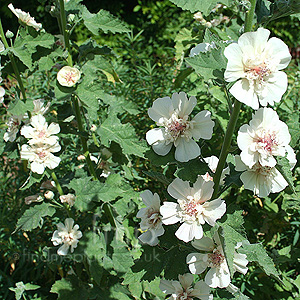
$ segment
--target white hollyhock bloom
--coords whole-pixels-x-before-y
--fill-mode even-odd
[[[195,283],[194,287],[192,287],[193,281],[194,283],[194,278],[192,274],[187,273],[179,276],[178,275],[179,281],[171,280],[160,280],[160,289],[166,294],[171,296],[166,300],[192,300],[196,298],[203,300],[212,300],[214,295],[210,294],[211,289],[205,282],[201,280]]]
[[[139,240],[151,246],[157,245],[159,241],[157,237],[164,234],[164,229],[162,225],[162,217],[160,213],[160,199],[158,193],[152,194],[151,190],[147,190],[142,192],[140,196],[142,197],[143,202],[146,206],[145,208],[141,208],[137,214],[137,218],[141,218],[140,226],[141,230],[146,232],[139,236]]]
[[[192,274],[200,274],[204,272],[207,268],[210,268],[206,274],[205,279],[206,284],[213,288],[219,287],[220,288],[224,288],[228,287],[231,281],[230,273],[221,242],[217,232],[213,235],[213,240],[207,237],[203,237],[202,239],[193,241],[192,244],[195,248],[201,251],[203,251],[206,253],[192,253],[187,256],[187,262],[189,269]],[[237,271],[241,273],[246,274],[248,270],[247,266],[248,262],[246,254],[240,254],[236,250],[234,254],[233,265],[234,271]],[[241,246],[238,242],[236,249],[237,249]]]
[[[271,108],[259,108],[253,116],[249,124],[244,124],[239,130],[237,140],[238,145],[241,150],[241,159],[250,169],[257,163],[263,166],[272,167],[276,166],[276,160],[273,156],[282,156],[284,157],[287,152],[287,157],[292,164],[296,164],[296,159],[294,151],[289,145],[291,137],[289,133],[288,127],[284,122],[280,121],[276,112]]]
[[[31,145],[38,144],[44,144],[53,145],[57,143],[58,139],[58,137],[54,135],[60,132],[60,128],[58,124],[55,123],[51,123],[48,127],[48,124],[45,119],[46,118],[39,114],[34,116],[31,119],[30,125],[26,125],[21,128],[21,134],[27,138],[28,139],[30,139],[28,143]]]
[[[200,53],[204,53],[208,52],[212,49],[216,48],[216,46],[214,42],[210,43],[212,44],[208,43],[200,43],[198,44],[190,50],[189,58],[190,57],[194,57],[198,55]]]
[[[287,67],[291,59],[288,47],[283,41],[275,37],[268,40],[270,33],[267,29],[260,28],[255,32],[248,32],[241,35],[237,43],[233,43],[225,48],[224,54],[228,61],[226,70],[224,75],[226,81],[231,82],[238,80],[229,91],[237,100],[250,106],[254,109],[259,109],[259,101],[262,106],[269,104],[273,106],[274,102],[279,102],[287,87],[287,75],[281,70]]]
[[[37,23],[34,18],[30,16],[30,14],[25,12],[20,9],[16,8],[16,10],[12,4],[9,4],[8,7],[13,13],[21,22],[26,24],[26,25],[34,27],[37,31],[43,28],[41,23]]]
[[[44,104],[44,100],[42,99],[36,99],[38,100],[33,100],[34,108],[32,112],[31,111],[32,116],[40,114],[40,115],[44,115],[49,109],[50,105],[50,102],[47,103],[45,107]]]
[[[5,90],[4,88],[0,86],[0,104],[3,103],[4,100]],[[2,79],[1,77],[0,80],[0,84],[2,80]]]
[[[60,85],[68,87],[71,87],[75,85],[79,80],[81,76],[81,74],[79,70],[77,68],[68,66],[63,66],[65,67],[61,68],[57,74],[57,79]]]
[[[245,171],[241,174],[240,178],[244,185],[245,189],[253,191],[255,195],[263,198],[268,196],[271,193],[277,193],[283,190],[288,186],[287,182],[279,171],[274,167],[263,166],[257,163],[251,168],[250,168],[244,164],[239,156],[235,156],[235,161],[236,167],[234,168],[238,171]]]
[[[69,193],[66,195],[61,195],[59,198],[62,203],[67,203],[71,206],[73,206],[75,202],[76,198],[77,197],[73,194]]]
[[[51,241],[53,242],[54,246],[59,246],[57,245],[63,244],[57,251],[58,256],[59,255],[65,255],[69,252],[68,251],[70,247],[70,252],[73,253],[75,248],[77,247],[78,241],[82,236],[82,232],[78,230],[80,226],[76,224],[73,228],[74,222],[73,218],[68,218],[65,220],[65,224],[61,223],[57,224],[57,229],[53,234]]]
[[[175,235],[181,240],[188,242],[194,239],[201,239],[203,236],[203,230],[202,225],[207,223],[211,226],[215,225],[217,219],[220,219],[226,211],[226,206],[225,201],[219,198],[211,201],[206,201],[211,198],[213,191],[213,187],[214,183],[211,181],[205,181],[202,176],[198,176],[197,180],[191,188],[189,182],[176,178],[168,187],[168,192],[173,198],[177,199],[177,203],[171,202],[164,202],[163,206],[160,209],[163,224],[167,225],[174,224],[178,222],[182,223],[178,230],[176,231]]]
[[[200,155],[200,148],[194,140],[205,139],[210,139],[212,136],[214,122],[210,119],[211,113],[205,110],[200,112],[191,120],[189,116],[197,102],[195,97],[191,96],[189,100],[184,92],[172,94],[172,99],[169,97],[159,98],[155,100],[152,107],[148,110],[148,114],[151,119],[155,121],[158,126],[162,126],[162,128],[154,128],[146,133],[146,139],[153,149],[158,155],[166,155],[170,150],[173,144],[176,148],[175,153],[175,157],[177,161],[186,162]]]
[[[59,152],[61,148],[57,141],[57,143],[56,144],[49,146],[51,145],[34,145],[30,146],[26,144],[22,145],[20,154],[22,159],[29,160],[31,164],[30,165],[32,172],[38,173],[39,174],[43,174],[44,171],[47,166],[50,170],[56,168],[59,164],[61,159],[60,158],[53,155],[52,153]]]
[[[9,118],[7,123],[5,124],[9,127],[8,128],[3,137],[3,139],[7,142],[11,142],[15,141],[17,133],[19,132],[19,128],[21,123],[24,118],[24,115],[14,115]]]
[[[208,165],[209,168],[214,174],[216,171],[219,160],[216,156],[212,156],[204,158],[204,160]],[[222,171],[220,179],[220,184],[224,184],[224,182],[225,176],[229,174],[230,170],[229,171],[229,167],[227,167]],[[204,176],[203,174],[202,176],[205,181],[213,181],[213,177],[207,172]]]

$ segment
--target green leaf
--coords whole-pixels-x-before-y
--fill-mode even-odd
[[[22,100],[18,99],[11,103],[8,110],[9,111],[11,115],[23,115],[28,111],[29,111],[33,110],[34,106],[32,101],[28,100],[27,100],[25,104]]]
[[[299,114],[297,113],[293,113],[289,115],[289,118],[287,122],[288,127],[291,135],[291,139],[290,146],[293,147],[297,146],[299,138],[300,138],[300,131]]]
[[[187,63],[188,64],[193,68],[194,68],[197,74],[203,77],[206,81],[212,78],[219,78],[223,79],[223,75],[221,70],[226,68],[227,63],[222,48],[218,49],[211,49],[210,51],[203,53],[200,52],[197,56],[191,57],[185,59]]]
[[[191,44],[194,44],[198,42],[198,39],[193,37],[192,34],[192,30],[186,28],[182,28],[178,33],[175,38],[175,42],[176,56],[175,54],[176,60],[180,60],[186,50],[190,48]]]
[[[189,181],[194,183],[197,179],[199,175],[204,175],[205,173],[210,171],[207,164],[203,162],[201,162],[199,158],[197,158],[184,163],[182,162],[178,162],[178,168],[175,174],[177,176],[183,180],[185,181]]]
[[[247,255],[247,260],[251,262],[256,262],[268,276],[272,275],[276,277],[276,278],[280,280],[278,271],[276,269],[273,261],[268,255],[262,244],[251,244],[248,242],[243,242],[242,248],[239,249],[239,252]]]
[[[55,282],[52,286],[50,292],[58,294],[58,300],[65,300],[69,299],[76,300],[86,300],[88,299],[88,295],[87,286],[76,277],[70,275],[68,279],[64,278]]]
[[[97,131],[100,137],[102,142],[106,147],[110,147],[110,142],[113,141],[120,145],[125,155],[130,155],[132,154],[140,157],[144,157],[144,152],[148,149],[144,141],[140,141],[136,134],[134,128],[128,123],[122,124],[115,114],[110,114],[107,119],[103,122],[101,126]]]
[[[235,211],[233,213],[227,212],[226,215],[226,219],[223,223],[219,222],[220,227],[218,230],[224,248],[224,252],[229,268],[231,274],[235,273],[234,272],[233,263],[235,247],[236,247],[238,242],[242,242],[247,240],[243,225],[244,221],[241,210],[236,210],[233,208],[230,209]]]
[[[36,205],[27,209],[17,223],[16,229],[15,231],[21,229],[25,231],[29,231],[38,227],[38,226],[41,227],[43,223],[43,217],[48,216],[52,217],[53,216],[55,212],[55,208],[49,205],[51,204],[48,203],[41,203],[43,204]]]
[[[276,158],[277,162],[276,167],[278,170],[280,172],[287,182],[292,191],[295,192],[295,191],[294,182],[293,184],[294,179],[292,175],[290,162],[289,161],[286,157],[282,157],[278,156]]]
[[[93,201],[99,201],[99,194],[98,196],[99,191],[102,187],[103,183],[101,183],[98,181],[94,181],[93,182],[92,177],[86,177],[82,178],[76,178],[71,181],[69,185],[69,187],[75,191],[76,198],[75,203],[74,205],[77,210],[84,211],[89,210],[95,205],[91,202]]]
[[[100,10],[97,14],[93,14],[88,11],[85,7],[83,7],[82,12],[82,17],[84,21],[85,26],[95,35],[98,35],[100,30],[104,31],[104,33],[108,33],[109,31],[113,33],[118,33],[129,32],[130,30],[125,23],[121,21],[107,11],[103,10]]]
[[[16,283],[16,288],[9,288],[9,290],[13,291],[15,294],[15,298],[16,300],[20,300],[24,292],[24,291],[31,290],[35,290],[41,287],[37,285],[35,285],[28,283],[25,284],[21,281]]]
[[[154,171],[143,171],[143,173],[150,177],[151,177],[156,180],[166,185],[169,185],[170,184],[172,180],[168,178],[164,175],[161,173]]]
[[[271,4],[270,8],[271,14],[268,20],[268,22],[269,22],[278,18],[291,15],[300,13],[300,4],[298,0],[275,0],[274,3]]]
[[[188,10],[193,13],[199,11],[203,13],[204,15],[208,15],[212,9],[216,6],[216,4],[220,2],[228,6],[234,1],[230,0],[210,0],[209,2],[206,0],[169,0],[177,6],[185,10]]]

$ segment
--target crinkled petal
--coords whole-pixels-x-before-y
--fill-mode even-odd
[[[166,225],[174,224],[180,221],[181,219],[182,218],[178,217],[178,205],[177,203],[169,202],[164,202],[160,209],[160,212],[162,216],[162,223]]]
[[[178,199],[185,199],[186,197],[191,195],[192,191],[188,181],[183,181],[183,180],[179,178],[175,178],[170,185],[169,185],[167,190],[168,192],[173,198]]]
[[[163,118],[169,119],[171,116],[173,112],[173,108],[172,101],[170,97],[162,97],[164,98],[159,98],[154,101],[152,107],[148,109],[148,114],[151,119],[156,122],[160,122]]]
[[[193,138],[197,140],[201,138],[206,140],[211,139],[213,131],[213,128],[215,124],[211,119],[211,114],[209,111],[205,110],[200,112],[192,119],[193,125],[193,129],[191,130],[193,137]]]
[[[186,162],[199,156],[200,154],[200,148],[198,144],[193,140],[191,139],[187,140],[184,138],[179,137],[177,141],[178,141],[178,144],[175,151],[175,159],[181,162]]]
[[[208,252],[212,252],[214,248],[214,243],[212,239],[208,237],[202,237],[201,239],[197,239],[192,242],[192,246],[199,250]]]

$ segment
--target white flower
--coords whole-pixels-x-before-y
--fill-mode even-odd
[[[175,157],[177,161],[186,162],[200,155],[200,146],[193,140],[206,139],[210,139],[212,136],[214,122],[210,119],[211,113],[205,110],[200,112],[191,120],[190,120],[189,116],[197,102],[195,97],[190,97],[189,100],[184,92],[172,94],[172,99],[169,97],[159,98],[155,100],[152,107],[148,110],[148,114],[152,120],[154,120],[158,126],[163,126],[163,128],[154,128],[146,133],[146,139],[153,149],[158,155],[166,155],[170,150],[173,144],[176,148],[175,153]]]
[[[69,193],[66,195],[62,195],[58,198],[60,199],[62,203],[67,203],[70,205],[68,206],[73,206],[75,202],[76,198],[77,197],[73,194]]]
[[[233,43],[225,48],[224,54],[228,60],[227,68],[224,75],[226,81],[231,82],[238,80],[230,89],[230,93],[238,100],[250,106],[254,109],[259,109],[259,101],[262,106],[269,104],[273,106],[274,102],[279,102],[287,87],[287,75],[281,70],[287,67],[291,59],[288,47],[283,41],[275,37],[268,40],[270,33],[267,29],[260,28],[255,32],[248,32],[241,35],[237,43]]]
[[[240,178],[243,183],[245,188],[254,192],[254,194],[260,197],[267,197],[271,193],[278,193],[284,189],[288,186],[287,182],[279,171],[274,167],[263,166],[258,163],[256,163],[251,169],[243,163],[239,155],[235,156],[235,161],[236,167],[234,168],[238,171],[246,171],[241,174]]]
[[[46,118],[39,114],[32,117],[30,122],[31,126],[30,125],[26,125],[21,128],[21,134],[27,138],[28,139],[30,139],[28,143],[31,145],[38,144],[44,144],[53,145],[57,143],[58,137],[54,135],[60,132],[60,128],[58,124],[54,123],[51,123],[48,127],[48,124],[45,119]]]
[[[219,160],[216,156],[212,156],[204,158],[204,160],[208,165],[209,168],[214,174],[216,171]],[[222,171],[220,179],[220,184],[224,184],[224,180],[226,175],[228,175],[230,171],[229,168],[230,167],[227,167]],[[206,181],[213,181],[213,177],[209,175],[208,171],[205,175],[202,175],[203,179]]]
[[[59,144],[57,143],[51,146],[49,145],[34,145],[30,146],[26,144],[22,145],[20,154],[22,159],[28,160],[31,162],[30,166],[32,171],[39,174],[43,174],[44,171],[47,166],[50,170],[56,168],[59,164],[61,159],[60,158],[53,155],[52,153],[59,152],[61,148]]]
[[[44,100],[42,99],[36,99],[38,100],[33,100],[34,108],[32,112],[31,111],[32,116],[40,114],[40,115],[44,115],[49,109],[50,105],[50,102],[45,105],[47,106],[44,106]]]
[[[212,49],[216,48],[216,46],[214,42],[210,43],[212,44],[208,43],[200,43],[198,44],[190,50],[189,58],[190,57],[194,57],[198,55],[200,53],[204,53],[208,52]]]
[[[144,243],[148,244],[151,246],[157,245],[159,241],[157,237],[164,234],[164,229],[162,225],[162,220],[161,222],[162,217],[160,213],[160,199],[158,194],[155,192],[154,196],[150,190],[145,190],[147,191],[142,192],[140,196],[142,197],[143,202],[146,206],[145,208],[141,208],[137,214],[137,218],[141,218],[140,226],[141,230],[146,232],[139,236],[139,240]]]
[[[222,288],[228,287],[231,281],[230,273],[223,249],[217,232],[213,235],[213,240],[207,237],[203,237],[202,239],[193,241],[192,244],[195,248],[201,251],[203,251],[206,253],[192,253],[187,256],[187,262],[189,269],[192,274],[202,274],[207,268],[211,269],[205,274],[205,283],[213,288],[217,287]],[[246,254],[241,254],[235,251],[234,255],[233,264],[234,271],[237,271],[246,274],[248,270],[247,266],[248,262]],[[237,244],[236,250],[240,247],[240,244]]]
[[[36,22],[34,18],[30,16],[30,14],[25,12],[20,9],[15,9],[13,5],[11,4],[9,4],[8,7],[22,23],[25,23],[26,25],[34,27],[37,31],[41,29],[42,28],[42,24]]]
[[[67,218],[65,221],[65,225],[62,223],[57,224],[57,229],[53,234],[51,241],[53,242],[54,246],[59,246],[57,245],[63,244],[57,251],[58,256],[59,255],[65,255],[67,254],[70,247],[71,247],[70,252],[73,253],[75,248],[77,247],[78,241],[82,236],[82,232],[78,230],[80,226],[76,224],[73,228],[74,222],[75,221],[71,218]]]
[[[195,238],[200,240],[203,236],[203,231],[202,226],[206,221],[211,227],[215,225],[217,219],[221,218],[226,211],[226,206],[225,201],[219,198],[211,201],[206,201],[211,198],[213,191],[213,187],[214,183],[211,181],[206,181],[199,175],[197,180],[191,188],[189,182],[176,178],[168,187],[168,192],[173,198],[178,199],[177,203],[171,202],[164,202],[163,206],[159,209],[162,216],[162,221],[164,225],[174,224],[178,222],[183,223],[176,232],[175,235],[181,240],[188,242]]]
[[[21,123],[24,118],[24,115],[14,115],[9,118],[7,123],[5,124],[9,127],[8,128],[4,135],[3,139],[7,142],[11,142],[15,141],[17,133],[19,132],[19,128]]]
[[[194,282],[194,278],[192,274],[187,273],[179,276],[178,275],[179,281],[171,280],[173,281],[167,280],[161,280],[159,288],[167,295],[172,295],[166,300],[193,300],[194,297],[202,300],[212,300],[213,296],[210,292],[210,288],[205,282],[201,280],[195,283],[194,287],[192,287],[192,283]]]
[[[241,159],[250,169],[257,163],[263,166],[272,167],[276,166],[276,160],[273,156],[282,156],[284,157],[287,152],[287,157],[292,164],[296,164],[296,158],[292,148],[288,145],[291,139],[287,125],[283,122],[279,120],[277,113],[271,108],[261,108],[257,110],[249,124],[244,124],[239,130],[237,140],[238,145],[241,150]]]
[[[57,79],[60,85],[68,87],[72,87],[73,86],[77,83],[81,76],[81,74],[79,70],[77,68],[68,66],[63,66],[65,67],[61,68],[57,74]]]
[[[4,100],[5,90],[4,88],[0,86],[0,104],[3,103]],[[1,77],[0,80],[0,84],[2,80],[2,79]]]

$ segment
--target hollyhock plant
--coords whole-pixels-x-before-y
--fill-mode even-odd
[[[23,11],[21,9],[15,8],[14,7],[12,4],[9,4],[8,7],[19,20],[23,23],[34,28],[38,31],[43,28],[41,23],[37,23],[34,18],[30,16],[30,14]]]
[[[79,70],[77,68],[68,66],[65,66],[61,68],[57,74],[57,79],[60,85],[62,86],[69,87],[73,87],[79,80],[81,76],[81,74]]]
[[[141,208],[137,214],[137,218],[141,218],[140,227],[142,231],[146,231],[141,235],[139,236],[139,240],[144,243],[148,244],[151,246],[157,245],[159,241],[157,237],[164,234],[164,229],[162,225],[162,217],[160,213],[160,199],[158,193],[152,194],[151,190],[147,190],[142,192],[140,196],[142,197],[143,202],[146,206],[145,208]]]
[[[224,76],[226,81],[231,82],[238,80],[230,89],[230,93],[239,101],[255,109],[259,109],[259,102],[262,106],[271,105],[275,102],[279,102],[282,96],[285,92],[287,88],[287,75],[281,70],[287,67],[291,59],[288,47],[283,41],[275,37],[268,40],[270,33],[268,29],[260,28],[255,32],[248,32],[241,35],[237,43],[233,43],[225,48],[224,54],[228,61]]]
[[[235,161],[236,167],[234,168],[238,171],[245,171],[241,174],[240,178],[243,183],[245,188],[254,192],[254,194],[260,197],[267,197],[271,193],[277,193],[285,189],[288,185],[287,181],[286,181],[281,173],[274,167],[263,166],[259,163],[256,163],[251,169],[243,163],[239,155],[235,156]]]
[[[20,155],[21,153],[21,159],[29,160],[31,164],[30,165],[31,171],[39,174],[43,174],[44,171],[47,166],[50,170],[56,168],[59,164],[61,160],[60,158],[53,155],[52,153],[58,152],[62,149],[58,142],[53,145],[34,145],[30,146],[26,144],[22,145]]]
[[[188,182],[177,178],[168,186],[168,192],[173,198],[177,199],[177,203],[171,202],[164,202],[163,206],[160,209],[163,224],[167,225],[174,224],[178,222],[182,223],[178,230],[176,231],[175,235],[181,240],[188,242],[194,239],[201,239],[203,236],[203,230],[202,225],[207,223],[211,226],[215,225],[217,219],[220,219],[226,211],[226,206],[225,201],[219,198],[211,201],[207,201],[212,197],[214,183],[211,181],[206,181],[199,175],[192,188]]]
[[[214,295],[210,294],[211,289],[202,279],[194,284],[194,288],[192,285],[194,281],[194,275],[187,273],[186,274],[178,276],[179,281],[173,280],[160,280],[160,289],[166,294],[171,296],[166,300],[191,300],[197,298],[203,300],[212,300]]]
[[[70,252],[73,253],[75,248],[76,248],[79,240],[82,236],[82,232],[78,230],[80,226],[76,224],[73,228],[74,222],[75,221],[71,218],[66,218],[64,224],[62,223],[57,224],[57,229],[53,234],[51,241],[53,242],[54,246],[57,246],[63,244],[57,251],[58,256],[59,255],[67,255],[67,254],[70,247]]]
[[[218,157],[214,156],[210,156],[202,159],[207,163],[210,170],[214,173],[216,172],[217,166],[219,161]],[[227,174],[228,176],[230,172],[229,167],[225,167],[227,168],[223,169],[220,179],[220,184],[224,184],[224,180]],[[207,172],[204,176],[203,174],[202,176],[205,181],[213,181],[213,177]]]
[[[213,239],[207,237],[203,237],[202,239],[193,241],[191,245],[197,249],[205,253],[192,253],[188,255],[186,260],[189,267],[190,272],[193,274],[200,274],[204,272],[207,268],[211,268],[209,269],[205,276],[205,283],[209,286],[213,288],[225,288],[229,286],[231,281],[230,272],[226,260],[224,252],[218,233],[216,232],[213,237]],[[237,271],[245,275],[248,271],[247,264],[248,264],[247,255],[239,253],[235,250],[234,255],[233,264],[234,272]],[[236,247],[237,250],[241,245],[239,242]]]
[[[21,128],[21,134],[27,138],[27,139],[31,139],[27,142],[31,145],[38,144],[44,144],[53,145],[57,143],[58,137],[54,135],[60,132],[60,128],[58,124],[54,123],[51,123],[48,127],[48,123],[46,121],[45,117],[44,117],[40,114],[33,116],[31,119],[30,125],[26,125]]]
[[[162,126],[162,128],[156,128],[152,129],[146,133],[146,139],[153,149],[158,155],[166,155],[171,150],[173,143],[176,148],[175,153],[175,157],[177,161],[186,162],[200,155],[200,148],[195,140],[204,139],[211,139],[213,130],[214,123],[211,119],[211,113],[205,110],[198,113],[194,118],[190,119],[189,115],[190,115],[197,102],[195,97],[191,96],[189,100],[184,92],[172,94],[172,99],[169,97],[159,98],[155,100],[152,107],[148,110],[148,114],[151,119],[155,121],[158,126]]]
[[[241,159],[250,169],[257,163],[264,167],[274,167],[276,164],[276,160],[273,156],[285,156],[286,154],[291,164],[296,164],[296,158],[293,150],[289,145],[291,138],[288,127],[284,122],[280,121],[276,112],[271,108],[260,108],[254,114],[249,124],[242,125],[238,132],[237,143],[242,152],[241,153]]]

